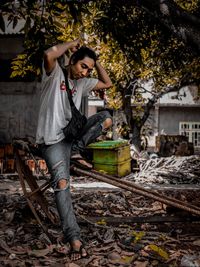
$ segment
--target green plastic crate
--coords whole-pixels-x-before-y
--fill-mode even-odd
[[[93,143],[88,146],[88,148],[93,150],[93,159],[94,169],[100,171],[105,172],[109,174],[114,175],[121,177],[127,175],[131,172],[131,162],[130,151],[130,147],[127,141],[121,140],[113,140],[109,141],[104,141]]]

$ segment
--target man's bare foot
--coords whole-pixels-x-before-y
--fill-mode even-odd
[[[70,245],[71,245],[70,255],[70,259],[73,261],[80,260],[78,259],[84,258],[88,256],[88,254],[82,243],[81,244],[80,240],[75,240],[73,241],[72,241]]]

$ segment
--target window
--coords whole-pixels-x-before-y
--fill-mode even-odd
[[[195,147],[200,147],[200,122],[180,122],[179,129],[180,134],[183,135],[187,136],[189,141],[193,143]]]

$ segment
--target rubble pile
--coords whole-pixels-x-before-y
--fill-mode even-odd
[[[200,184],[200,155],[194,155],[190,156],[180,157],[175,156],[167,157],[163,157],[145,160],[138,160],[140,171],[134,175],[134,181],[138,183],[145,183],[152,184],[150,183],[167,184]]]

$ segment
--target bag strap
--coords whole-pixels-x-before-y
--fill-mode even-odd
[[[72,93],[69,87],[68,74],[66,69],[62,68],[63,73],[65,78],[66,91],[68,95],[68,97],[70,104],[71,107],[75,106],[75,105],[72,98]]]

